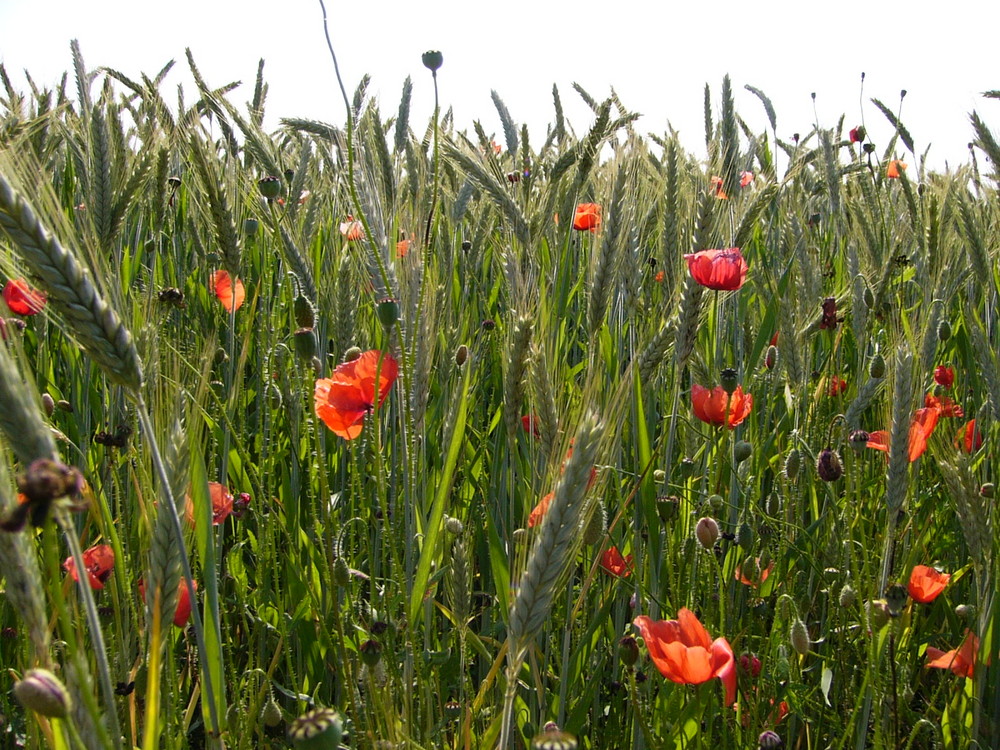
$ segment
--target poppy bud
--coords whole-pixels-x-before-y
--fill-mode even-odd
[[[596,544],[602,540],[606,529],[607,517],[603,503],[598,499],[587,524],[584,528],[582,536],[583,544],[590,545]]]
[[[257,219],[249,218],[244,220],[244,234],[249,237],[251,237],[255,235],[259,227],[259,223]]]
[[[952,332],[951,324],[948,320],[944,319],[938,323],[937,330],[937,334],[939,341],[944,342],[948,340],[951,336]]]
[[[805,656],[809,652],[811,645],[811,640],[805,623],[799,618],[795,618],[792,623],[790,630],[789,637],[792,648],[801,656]]]
[[[667,523],[673,520],[677,515],[679,508],[679,498],[675,496],[661,496],[656,499],[656,507],[657,513],[663,523]]]
[[[736,534],[736,543],[740,546],[743,551],[747,553],[751,552],[754,546],[754,531],[748,523],[744,522],[739,525]]]
[[[706,502],[711,510],[716,511],[721,510],[724,504],[724,500],[722,496],[718,494],[713,494],[708,497]]]
[[[343,736],[342,720],[339,714],[331,709],[322,708],[311,711],[297,718],[292,724],[288,732],[288,736],[296,750],[334,750],[339,747]]]
[[[776,365],[778,353],[777,347],[771,344],[766,351],[764,362],[765,367],[769,370],[773,369]]]
[[[318,344],[314,330],[311,328],[300,328],[294,332],[293,337],[296,353],[303,361],[310,361],[315,357]]]
[[[843,468],[838,454],[829,447],[820,451],[817,461],[817,473],[822,480],[828,482],[833,482],[840,478],[843,474]]]
[[[481,328],[485,331],[490,331],[494,330],[496,323],[491,319],[484,319],[481,324]]]
[[[786,458],[784,466],[784,473],[789,480],[794,481],[798,476],[800,465],[800,454],[797,448],[793,447],[789,452]]]
[[[462,344],[456,351],[455,358],[455,362],[458,367],[462,367],[468,359],[468,349],[467,345]]]
[[[15,683],[13,690],[16,697],[23,706],[47,717],[56,718],[66,718],[71,706],[71,700],[68,692],[60,680],[50,671],[43,669],[31,669],[26,672],[22,680]]]
[[[618,645],[619,657],[621,661],[625,666],[630,667],[634,666],[637,662],[639,657],[639,650],[637,642],[635,638],[631,636],[626,636],[621,638]]]
[[[993,482],[989,482],[981,485],[980,490],[980,495],[985,498],[990,499],[994,498],[995,490],[995,486]]]
[[[869,155],[873,153],[875,149],[874,144],[870,142],[863,144],[863,149],[865,153]]]
[[[350,571],[346,559],[338,556],[334,561],[333,570],[333,581],[337,586],[346,587],[350,581]]]
[[[315,328],[315,310],[310,300],[304,295],[300,293],[295,298],[293,304],[294,317],[299,328]]]
[[[869,375],[875,379],[880,379],[885,376],[886,368],[885,358],[880,354],[875,354],[872,359],[869,365]]]
[[[742,673],[747,674],[752,678],[757,678],[760,674],[762,666],[760,659],[755,654],[749,653],[745,653],[740,655],[738,662],[739,669]]]
[[[780,736],[772,730],[766,730],[759,735],[758,740],[758,744],[759,750],[773,750],[782,746],[783,742]]]
[[[51,417],[55,409],[55,403],[51,395],[47,393],[43,393],[41,398],[44,411],[47,417]]]
[[[653,478],[654,482],[659,483],[663,483],[666,478],[666,473],[663,469],[658,469],[653,471]]]
[[[392,298],[385,298],[378,302],[376,310],[379,321],[386,330],[391,329],[399,319],[400,310],[398,302]]]
[[[856,451],[860,452],[864,450],[870,439],[870,434],[863,430],[855,430],[850,433],[848,441],[851,447]]]
[[[703,517],[697,522],[695,534],[700,545],[707,550],[711,550],[714,546],[720,535],[720,529],[716,519],[709,517]]]
[[[855,591],[850,584],[845,584],[841,589],[838,600],[841,607],[847,609],[854,607],[857,601],[857,596]]]
[[[61,399],[56,402],[56,407],[60,410],[69,413],[74,413],[74,407],[68,400]]]
[[[773,491],[766,500],[765,507],[765,512],[770,516],[776,516],[780,512],[781,506],[781,498],[777,491]]]
[[[451,534],[455,536],[460,536],[464,530],[464,526],[460,519],[452,517],[448,517],[445,522],[445,529]]]
[[[261,714],[261,721],[267,727],[273,728],[279,725],[282,720],[282,711],[272,695],[263,708]]]
[[[736,370],[732,368],[724,368],[720,374],[720,383],[723,389],[727,394],[732,395],[738,386],[738,376]]]
[[[972,620],[976,613],[976,609],[973,605],[967,604],[960,604],[955,607],[955,614],[960,618]]]
[[[423,65],[434,73],[443,65],[443,56],[440,51],[432,50],[431,51],[427,51],[422,54],[422,61]]]
[[[695,466],[693,459],[685,457],[681,462],[680,472],[682,477],[686,479],[691,477],[694,474]]]
[[[353,361],[357,359],[361,356],[362,352],[360,347],[355,346],[347,349],[344,354],[343,361],[344,363]]]
[[[359,649],[363,663],[369,667],[373,667],[381,661],[383,647],[377,640],[369,639],[362,643]]]
[[[275,176],[266,176],[258,181],[258,185],[261,195],[270,201],[279,196],[281,189],[281,183],[279,178]]]
[[[734,444],[734,459],[736,463],[740,463],[748,459],[752,453],[752,446],[748,441],[740,440]]]

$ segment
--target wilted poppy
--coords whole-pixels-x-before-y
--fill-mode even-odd
[[[725,704],[730,706],[736,699],[736,673],[734,656],[731,646],[723,636],[712,641],[708,633],[692,612],[685,608],[680,608],[677,620],[655,621],[645,615],[637,617],[633,622],[642,635],[654,664],[664,677],[678,684],[700,684],[718,676],[725,688]]]
[[[685,254],[691,276],[701,285],[710,289],[728,291],[738,290],[746,280],[748,266],[739,249],[735,248],[702,250],[692,254]]]
[[[105,544],[100,544],[85,550],[82,555],[90,587],[95,590],[103,589],[114,568],[115,557],[112,547]],[[63,568],[70,574],[74,581],[79,581],[74,559],[70,556],[63,562]]]
[[[719,199],[728,199],[728,195],[724,190],[724,182],[722,178],[718,176],[712,176],[710,180],[710,184],[716,198]]]
[[[925,396],[925,407],[936,409],[941,417],[964,417],[964,411],[960,404],[956,403],[949,396],[936,396],[928,392]]]
[[[929,661],[924,665],[929,668],[949,669],[958,676],[972,678],[976,659],[980,644],[980,639],[969,630],[966,630],[964,639],[960,647],[946,652],[927,646],[926,653]]]
[[[600,565],[606,572],[614,576],[622,578],[627,577],[632,574],[633,558],[633,554],[623,557],[617,548],[613,546],[604,552],[601,557]]]
[[[886,176],[891,179],[899,179],[901,172],[906,170],[907,164],[899,160],[891,160],[888,164]]]
[[[935,383],[945,388],[951,388],[954,382],[955,374],[953,368],[942,365],[940,365],[935,368],[933,375]]]
[[[360,221],[354,220],[353,216],[348,215],[345,221],[340,223],[339,228],[341,233],[347,240],[352,241],[359,240],[365,237],[363,225]]]
[[[601,220],[602,208],[599,204],[593,203],[582,203],[577,206],[573,224],[573,229],[580,231],[589,231],[594,232],[601,226]]]
[[[750,171],[744,171],[740,173],[740,181],[739,183],[741,188],[744,188],[751,184],[754,181],[755,177],[754,173]]]
[[[179,628],[183,628],[186,624],[191,614],[192,608],[190,597],[186,582],[182,577],[179,582],[177,604],[172,620],[174,625]],[[146,593],[143,579],[138,580],[138,587],[141,598],[145,601]],[[198,588],[197,581],[193,581],[195,592]]]
[[[908,440],[908,457],[910,462],[914,461],[925,452],[928,440],[935,429],[940,413],[937,408],[926,407],[917,410],[911,422]],[[889,453],[889,433],[883,430],[869,433],[867,447]]]
[[[524,431],[532,435],[536,438],[540,438],[541,436],[539,428],[539,423],[537,415],[523,415],[521,420]]]
[[[913,600],[919,603],[931,603],[944,590],[950,579],[950,574],[940,572],[934,568],[922,565],[917,565],[912,569],[908,585],[908,591]]]
[[[362,432],[364,417],[374,410],[376,372],[378,376],[378,402],[381,407],[398,374],[398,364],[393,357],[378,350],[370,350],[351,361],[340,364],[329,378],[318,379],[315,384],[314,397],[316,414],[334,433],[348,440],[355,438]]]
[[[233,511],[234,497],[230,492],[227,487],[218,482],[208,482],[209,491],[212,504],[212,525],[218,525],[224,522]],[[195,513],[193,500],[188,496],[186,504],[186,513],[187,521],[191,526],[195,526]]]
[[[983,444],[983,437],[981,431],[977,429],[976,420],[972,419],[967,422],[957,433],[955,443],[956,447],[967,453],[972,453],[980,449]]]
[[[735,571],[735,579],[741,583],[755,588],[763,584],[769,577],[775,565],[774,561],[770,562],[766,568],[760,569],[760,559],[759,557],[754,560],[754,569],[744,572],[741,566],[738,565]]]
[[[751,394],[744,394],[741,386],[737,386],[734,392],[730,395],[720,386],[715,386],[712,390],[694,383],[691,388],[692,405],[695,416],[702,421],[714,425],[725,425],[731,429],[742,423],[751,412],[753,404],[753,398]]]
[[[831,378],[828,390],[828,395],[831,397],[835,397],[845,392],[848,387],[848,382],[836,375]]]
[[[540,500],[538,504],[533,509],[529,515],[526,527],[531,528],[540,525],[554,497],[554,492],[550,492]]]
[[[2,293],[3,298],[7,305],[13,313],[24,316],[35,315],[43,309],[46,303],[46,296],[41,292],[34,289],[23,279],[12,279],[7,281]]]
[[[211,277],[211,283],[215,294],[226,311],[238,310],[245,301],[245,289],[241,280],[237,278],[234,285],[228,272],[224,270],[216,270]]]

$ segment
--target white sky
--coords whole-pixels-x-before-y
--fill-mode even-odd
[[[517,123],[528,123],[532,144],[539,147],[553,118],[551,87],[557,83],[568,119],[578,133],[585,131],[593,118],[570,84],[577,82],[599,100],[614,86],[626,107],[643,114],[638,131],[662,133],[668,120],[679,130],[686,148],[704,156],[703,87],[710,83],[717,114],[722,76],[731,74],[739,113],[759,132],[767,122],[757,98],[742,88],[747,83],[763,90],[776,106],[778,135],[787,141],[794,132],[806,133],[815,121],[810,93],[815,92],[819,125],[830,128],[846,113],[845,129],[865,121],[881,152],[891,134],[884,118],[868,100],[875,96],[896,112],[901,88],[907,90],[901,118],[913,136],[918,154],[932,144],[928,163],[937,168],[966,162],[972,133],[967,114],[974,109],[1000,131],[1000,100],[982,99],[982,91],[1000,88],[995,49],[987,31],[1000,23],[1000,3],[980,0],[954,0],[942,5],[889,1],[815,3],[786,0],[688,0],[684,2],[508,0],[486,3],[469,0],[373,0],[348,4],[327,0],[331,34],[349,93],[368,72],[385,119],[396,112],[404,79],[410,74],[414,83],[411,123],[422,129],[434,102],[430,76],[419,57],[427,49],[441,49],[445,63],[439,74],[442,107],[453,106],[460,129],[479,118],[488,132],[502,132],[489,92],[496,88]],[[78,38],[88,70],[109,65],[136,79],[141,72],[153,76],[171,58],[177,63],[161,88],[168,102],[176,101],[176,84],[183,83],[189,105],[196,98],[183,52],[188,46],[210,87],[243,80],[230,100],[241,104],[251,98],[258,60],[263,56],[269,89],[266,124],[276,128],[279,116],[307,117],[342,123],[343,107],[324,40],[318,0],[85,0],[0,0],[0,58],[17,86],[28,89],[20,72],[26,68],[38,85],[54,85],[63,71],[72,70],[69,39]],[[861,71],[867,74],[861,102]]]

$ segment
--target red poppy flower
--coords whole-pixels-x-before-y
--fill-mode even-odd
[[[411,245],[410,240],[404,239],[397,242],[396,246],[397,256],[400,258],[405,258],[409,251]]]
[[[353,241],[363,239],[365,235],[363,225],[360,221],[354,220],[353,216],[348,215],[345,221],[340,223],[339,228],[342,235],[349,241]]]
[[[709,634],[690,610],[683,608],[678,613],[678,620],[655,621],[645,615],[637,617],[633,622],[640,631],[654,664],[664,677],[678,684],[700,684],[718,676],[725,688],[725,702],[727,706],[733,704],[736,698],[736,672],[733,650],[724,636],[711,641]]]
[[[182,577],[179,582],[177,604],[172,620],[174,625],[179,628],[183,628],[186,624],[191,614],[192,608],[189,592],[185,581]],[[139,579],[138,586],[140,597],[145,600],[146,593],[143,579]],[[195,591],[198,591],[197,581],[193,581]]]
[[[967,453],[972,453],[980,449],[983,444],[983,437],[981,432],[976,428],[976,419],[971,419],[964,426],[960,428],[956,436],[955,443],[956,447]]]
[[[947,396],[935,396],[930,393],[925,394],[925,407],[936,409],[941,417],[964,417],[964,411],[962,407]]]
[[[230,276],[226,270],[216,270],[211,277],[211,283],[215,294],[226,311],[238,310],[243,304],[245,299],[245,289],[241,280],[237,278],[234,286]]]
[[[722,178],[718,176],[712,176],[710,180],[710,184],[716,198],[724,200],[729,198],[728,194],[724,190],[724,182]]]
[[[46,303],[46,296],[41,292],[32,288],[24,279],[12,279],[7,281],[2,293],[3,298],[7,305],[13,313],[24,316],[35,315],[43,309]]]
[[[114,568],[115,557],[112,547],[104,544],[91,547],[82,553],[83,560],[87,573],[88,581],[92,589],[97,590],[103,589]],[[79,581],[77,570],[72,557],[67,557],[63,564],[63,568],[70,574],[74,581]]]
[[[529,515],[526,527],[531,528],[540,525],[554,497],[554,492],[551,492],[542,498]]]
[[[744,188],[751,184],[754,181],[755,177],[754,173],[750,171],[744,171],[740,173],[740,181],[739,183],[741,188]]]
[[[602,209],[601,205],[594,203],[582,203],[577,206],[573,225],[573,229],[580,231],[589,231],[594,232],[600,227],[602,218]]]
[[[601,557],[600,565],[608,574],[621,578],[630,576],[632,572],[633,560],[633,554],[623,557],[617,548],[613,546],[604,552]]]
[[[951,388],[954,382],[955,374],[953,368],[940,365],[935,368],[933,375],[935,383],[945,388]]]
[[[657,272],[654,278],[654,279],[657,283],[661,283],[664,281],[665,275],[664,271],[660,270],[662,271]]]
[[[856,143],[862,141],[864,137],[864,130],[861,126],[850,129],[849,134],[849,139],[851,143]]]
[[[961,647],[945,652],[932,647],[927,647],[926,652],[928,660],[924,667],[949,669],[956,675],[969,678],[973,677],[976,658],[980,644],[980,638],[967,629]]]
[[[334,371],[331,378],[318,379],[315,384],[314,398],[316,414],[333,432],[347,440],[354,439],[361,433],[365,416],[374,410],[376,370],[378,373],[378,402],[381,407],[398,374],[398,364],[394,358],[377,350],[370,350],[351,361],[340,364]]]
[[[908,591],[913,600],[919,603],[931,603],[944,590],[950,579],[950,574],[940,572],[934,568],[922,565],[917,565],[912,569],[908,585]]]
[[[926,407],[920,409],[914,414],[909,431],[908,454],[909,461],[913,462],[925,452],[928,440],[935,429],[940,413],[937,408]],[[867,447],[889,453],[889,436],[886,430],[870,432]]]
[[[886,176],[891,179],[899,179],[901,172],[906,170],[907,164],[899,160],[891,160],[888,164]]]
[[[776,331],[773,335],[769,342],[770,346],[777,346],[779,339],[780,331]]]
[[[848,387],[848,382],[838,376],[832,376],[828,390],[828,395],[831,397],[835,397],[845,392]]]
[[[766,568],[760,569],[760,557],[755,559],[755,571],[748,571],[750,576],[746,575],[742,570],[741,566],[737,566],[735,573],[736,580],[745,585],[756,588],[763,584],[768,578],[774,567],[775,563],[772,561]]]
[[[729,291],[738,290],[745,282],[748,268],[747,264],[741,253],[739,248],[703,250],[692,254],[685,254],[691,276],[700,284],[710,289]]]
[[[530,434],[537,438],[541,437],[537,415],[524,415],[521,419],[523,428],[525,432]]]
[[[731,396],[720,386],[716,386],[711,390],[697,384],[693,384],[691,390],[692,405],[695,416],[702,421],[714,425],[726,425],[731,429],[742,423],[751,412],[753,404],[753,398],[751,394],[743,394],[742,386],[738,386]]]
[[[212,525],[218,525],[223,523],[233,511],[234,497],[230,492],[227,487],[217,482],[208,482],[212,507]],[[189,524],[193,527],[195,523],[194,501],[188,496],[186,504],[186,517]]]

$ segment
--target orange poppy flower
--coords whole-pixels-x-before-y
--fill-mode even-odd
[[[115,557],[112,547],[105,544],[100,544],[85,550],[82,555],[90,587],[95,590],[103,589],[114,568]],[[80,580],[72,557],[67,557],[63,564],[63,569],[67,571],[76,582]]]
[[[554,492],[551,492],[542,498],[529,515],[527,523],[527,528],[533,528],[541,524],[554,497]]]
[[[928,392],[925,396],[925,407],[937,409],[940,417],[964,417],[964,411],[962,407],[947,396],[935,396]]]
[[[365,235],[363,225],[360,221],[354,220],[353,216],[348,215],[345,221],[340,223],[339,228],[342,235],[349,241],[353,241],[363,239]]]
[[[740,289],[746,279],[748,266],[739,249],[734,247],[726,249],[711,249],[683,255],[687,259],[690,275],[701,285],[712,290],[732,291]]]
[[[950,574],[940,572],[934,568],[922,565],[917,565],[912,569],[908,585],[908,591],[913,600],[919,603],[931,603],[944,590],[950,579]]]
[[[381,407],[398,374],[398,364],[394,358],[377,350],[370,350],[351,361],[340,364],[334,371],[331,378],[318,379],[315,384],[314,397],[316,414],[333,432],[347,440],[355,439],[362,432],[364,417],[374,410],[376,370],[378,373],[378,402]]]
[[[763,584],[768,578],[774,567],[775,563],[772,561],[766,568],[760,569],[760,557],[756,558],[756,572],[752,572],[753,577],[749,577],[743,573],[741,566],[737,566],[735,573],[735,579],[745,585],[756,588]]]
[[[743,394],[742,386],[738,386],[731,396],[720,386],[715,386],[711,391],[703,386],[694,383],[691,388],[692,405],[695,416],[703,422],[714,425],[725,425],[731,429],[742,423],[751,412],[753,403],[753,396],[749,394]]]
[[[908,454],[909,461],[913,462],[925,452],[928,440],[935,429],[940,413],[939,409],[931,407],[926,407],[918,410],[914,415],[909,431]],[[883,430],[870,433],[867,447],[889,453],[889,433]]]
[[[172,620],[174,625],[179,628],[183,628],[186,624],[191,614],[192,608],[190,597],[186,583],[182,576],[179,582],[177,604]],[[139,579],[138,586],[140,597],[145,600],[146,593],[143,579]],[[193,581],[194,587],[196,593],[198,588],[197,581]]]
[[[208,482],[212,507],[212,525],[218,525],[223,523],[233,511],[234,497],[230,492],[227,487],[218,482]],[[195,513],[193,500],[188,495],[186,505],[186,518],[190,526],[195,526]]]
[[[211,277],[211,283],[215,294],[226,311],[238,310],[243,304],[245,300],[245,289],[241,280],[237,278],[234,285],[228,272],[224,270],[216,270]]]
[[[409,251],[411,243],[410,240],[404,239],[397,242],[396,246],[397,256],[400,258],[405,258]]]
[[[725,705],[732,705],[736,698],[736,671],[733,651],[727,640],[723,636],[712,641],[706,630],[690,610],[681,608],[677,620],[655,621],[644,615],[637,617],[632,623],[639,629],[654,664],[664,677],[678,684],[700,684],[717,677],[722,681],[725,689]]]
[[[661,270],[661,271],[657,272],[654,278],[654,279],[657,283],[661,283],[664,281],[665,277],[665,272]]]
[[[754,181],[755,177],[754,173],[751,171],[744,171],[740,173],[740,181],[739,183],[741,188],[744,188],[751,184]]]
[[[973,677],[976,658],[980,644],[980,638],[967,629],[961,647],[945,652],[932,647],[927,647],[926,652],[928,660],[924,667],[931,668],[949,669],[956,675],[969,678]]]
[[[907,164],[899,160],[891,160],[888,164],[886,176],[891,179],[899,179],[901,172],[906,170]]]
[[[954,369],[943,365],[940,365],[935,368],[933,375],[935,383],[945,388],[951,388],[954,382],[955,376]]]
[[[724,182],[722,178],[718,176],[712,176],[710,180],[711,189],[714,191],[714,194],[717,199],[728,199],[728,195],[724,190]]]
[[[582,203],[577,206],[573,225],[573,229],[579,231],[588,231],[595,232],[600,227],[602,218],[602,209],[601,205],[594,203]]]
[[[831,397],[835,397],[845,392],[848,387],[848,382],[838,376],[833,376],[830,381],[830,384],[828,390],[828,395]]]
[[[601,557],[600,565],[608,574],[621,578],[630,576],[632,572],[633,560],[633,554],[623,557],[617,548],[613,546],[604,552]]]
[[[983,437],[981,432],[976,428],[976,419],[971,419],[957,432],[955,443],[956,447],[962,450],[966,453],[972,453],[980,449],[983,444]]]
[[[12,279],[7,281],[2,293],[3,298],[12,313],[24,316],[35,315],[43,309],[46,303],[46,296],[41,292],[33,288],[23,279]]]

